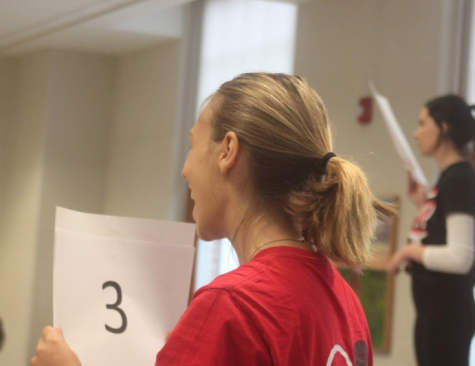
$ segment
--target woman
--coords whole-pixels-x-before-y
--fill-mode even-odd
[[[379,212],[390,214],[390,209],[374,198],[369,189],[364,175],[358,167],[332,153],[332,140],[327,113],[317,93],[301,78],[282,74],[243,74],[222,85],[210,99],[190,133],[190,151],[181,175],[189,182],[192,198],[195,202],[193,213],[199,238],[206,240],[230,238],[242,265],[234,271],[219,277],[210,284],[198,290],[189,306],[156,359],[156,366],[197,365],[300,365],[331,365],[342,364],[364,366],[372,365],[372,348],[366,320],[358,299],[330,262],[337,261],[357,268],[368,260],[370,242]],[[67,345],[60,333],[46,327],[32,362],[32,366],[77,366],[80,362]]]
[[[412,291],[417,313],[415,332],[415,347],[419,366],[452,365],[463,366],[468,364],[470,345],[475,329],[475,306],[473,294],[475,279],[474,256],[475,194],[475,172],[472,166],[467,160],[467,144],[475,135],[475,122],[471,113],[471,109],[461,97],[453,95],[447,95],[430,100],[420,112],[419,125],[414,134],[421,154],[433,158],[442,172],[435,187],[426,193],[425,187],[418,184],[409,176],[409,198],[420,209],[410,232],[411,245],[404,246],[395,254],[389,267],[389,271],[395,273],[403,262],[410,261],[410,271],[412,275]]]

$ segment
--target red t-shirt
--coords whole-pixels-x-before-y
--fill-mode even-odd
[[[269,248],[258,253],[252,260],[233,271],[218,277],[210,284],[197,291],[190,305],[171,334],[166,344],[157,355],[156,366],[193,366],[198,365],[221,366],[285,366],[373,366],[372,347],[366,319],[358,298],[329,261],[313,252],[301,249],[281,246]]]

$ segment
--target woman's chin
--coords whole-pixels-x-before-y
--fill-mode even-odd
[[[425,157],[430,156],[430,153],[427,151],[423,149],[419,148],[419,155],[423,156]]]
[[[197,223],[196,230],[198,238],[201,240],[206,241],[211,241],[218,240],[222,239],[222,237],[218,235],[215,234],[217,233],[210,231],[212,230],[207,230],[201,227],[197,221]]]

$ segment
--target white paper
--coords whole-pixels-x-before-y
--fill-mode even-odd
[[[397,152],[401,159],[406,170],[410,172],[415,181],[423,185],[427,186],[427,180],[403,132],[397,121],[387,98],[377,92],[372,82],[368,82],[374,98],[382,114],[385,123],[389,131],[392,140]]]
[[[195,226],[190,224],[86,214],[58,208],[55,244],[54,273],[54,325],[62,328],[67,341],[85,366],[149,366],[154,364],[156,355],[164,343],[168,332],[172,330],[187,307],[193,261]]]
[[[112,216],[84,213],[57,207],[56,212],[56,228],[68,231],[88,234],[98,236],[128,239],[187,246],[194,247],[195,229],[195,224],[164,221],[155,220]]]

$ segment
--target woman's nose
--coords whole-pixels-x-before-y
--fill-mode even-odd
[[[186,180],[187,180],[186,169],[186,161],[183,167],[181,172],[181,176]]]

